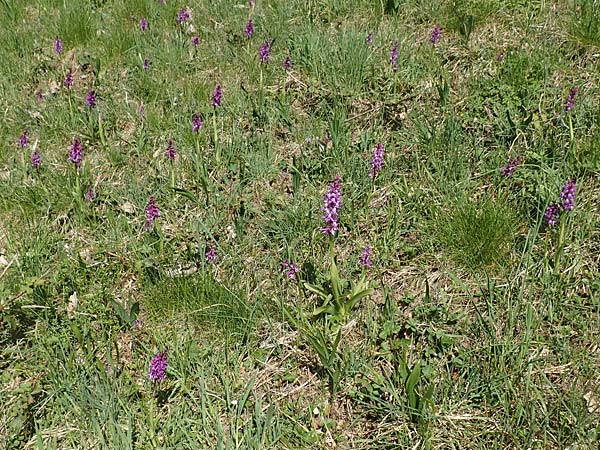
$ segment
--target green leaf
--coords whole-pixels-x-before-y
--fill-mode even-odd
[[[197,204],[199,203],[199,201],[198,197],[191,192],[181,188],[173,188],[173,189],[175,193],[184,197]]]
[[[330,272],[332,289],[334,294],[334,298],[337,300],[342,297],[342,284],[340,280],[339,273],[337,266],[335,262],[335,257],[332,255],[331,260]]]
[[[307,282],[304,282],[304,286],[310,291],[315,293],[321,297],[322,299],[331,298],[331,294],[326,291],[322,288],[318,286],[313,285]]]
[[[453,280],[455,284],[463,290],[465,294],[470,295],[471,295],[471,291],[465,283],[457,277],[454,273],[450,272],[447,272],[448,276]]]
[[[325,336],[321,333],[321,335],[307,333],[307,339],[312,348],[316,351],[319,357],[321,363],[325,369],[329,370],[330,352],[326,340]]]
[[[293,316],[287,307],[284,307],[283,310],[284,314],[294,327],[294,328],[299,329],[299,323],[297,319]]]
[[[342,334],[342,329],[340,328],[338,332],[335,340],[333,345],[331,354],[334,356],[337,354],[337,348],[341,340]]]
[[[415,367],[412,371],[407,381],[406,386],[406,390],[409,395],[414,392],[414,389],[419,380],[420,376],[421,368],[420,363],[418,362]]]
[[[416,412],[417,408],[417,398],[414,391],[413,391],[408,394],[408,400],[409,406],[411,410],[411,415],[412,415]]]
[[[129,323],[129,316],[121,304],[111,299],[111,304],[115,312],[122,321],[126,323]]]
[[[131,307],[128,315],[129,317],[129,321],[130,325],[133,325],[136,320],[138,316],[140,307],[139,306],[139,302],[135,302]]]
[[[254,376],[247,385],[245,390],[243,391],[241,396],[238,401],[237,409],[237,413],[238,417],[241,417],[245,406],[251,393],[255,383],[256,377],[257,376]]]
[[[325,313],[331,314],[335,314],[335,308],[333,305],[329,304],[330,299],[331,301],[331,296],[329,296],[324,305],[321,306],[317,308],[312,312],[313,316],[317,316],[321,315]]]
[[[430,384],[430,385],[425,392],[422,397],[423,402],[427,402],[430,401],[433,395],[434,388],[433,384]]]
[[[70,327],[72,332],[79,343],[83,343],[83,338],[82,333],[80,329],[75,323],[76,322],[70,322]]]
[[[349,312],[355,305],[359,300],[370,295],[374,292],[374,288],[369,288],[355,294],[349,299],[347,303],[347,308]]]

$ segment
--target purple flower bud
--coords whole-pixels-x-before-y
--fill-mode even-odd
[[[28,147],[27,146],[29,141],[27,136],[29,131],[27,128],[25,128],[20,136],[18,140],[18,145],[22,148]]]
[[[88,202],[92,202],[94,201],[96,197],[96,193],[94,189],[90,186],[84,195],[84,197]]]
[[[144,59],[143,64],[143,68],[144,70],[148,70],[149,69],[150,61],[148,59]]]
[[[399,44],[397,40],[395,40],[392,49],[390,53],[390,62],[394,71],[397,71],[398,68],[397,63],[398,57],[399,55],[398,50]]]
[[[371,164],[371,170],[368,175],[373,179],[375,179],[376,175],[381,171],[384,160],[384,153],[385,149],[382,143],[378,143],[376,146],[374,151],[372,155]]]
[[[254,8],[255,4],[255,0],[250,0],[248,1],[249,5],[250,8]]]
[[[36,95],[39,100],[43,100],[44,99],[44,95],[41,89],[39,89],[36,93]]]
[[[252,19],[249,19],[245,27],[244,32],[247,38],[249,39],[253,36],[254,32],[254,24]]]
[[[370,259],[371,255],[371,247],[367,245],[364,249],[362,254],[359,259],[359,262],[361,266],[366,268],[372,266],[372,263]]]
[[[139,22],[139,27],[141,31],[146,31],[148,28],[148,22],[146,18],[144,17],[142,17]]]
[[[223,95],[221,86],[219,85],[218,84],[212,94],[211,106],[214,107],[220,107],[221,105]]]
[[[31,164],[33,168],[37,170],[41,165],[42,159],[41,161],[41,156],[37,150],[36,150],[32,153],[31,158]]]
[[[196,35],[191,38],[191,41],[194,46],[198,46],[199,44],[199,37]]]
[[[174,142],[173,139],[169,139],[167,148],[165,151],[165,155],[168,159],[172,161],[176,158],[177,154],[176,150],[174,146]]]
[[[521,163],[523,158],[519,157],[515,157],[517,158],[510,159],[508,163],[503,166],[501,170],[501,176],[506,177],[511,177],[516,171],[518,167]]]
[[[571,90],[569,95],[565,103],[565,111],[570,113],[571,109],[575,106],[575,98],[578,92],[578,88],[574,86]]]
[[[556,203],[552,203],[548,205],[544,214],[544,220],[547,225],[551,227],[555,226],[558,222],[558,218],[560,213],[560,205]]]
[[[323,213],[323,219],[326,225],[320,229],[325,234],[333,236],[338,231],[339,225],[339,211],[342,205],[341,178],[338,174],[329,186],[328,190],[323,199],[324,205],[322,209]]]
[[[73,70],[69,69],[65,77],[65,79],[64,83],[65,87],[69,88],[72,86],[73,82],[73,76],[72,71]]]
[[[562,208],[566,211],[572,211],[574,207],[576,188],[576,184],[574,179],[569,179],[565,184],[562,189],[560,196],[560,200],[562,201]]]
[[[192,121],[192,129],[194,133],[198,133],[203,126],[203,123],[200,115],[199,114],[195,114]]]
[[[437,44],[440,41],[441,37],[441,29],[440,27],[436,25],[432,31],[431,34],[430,40],[433,45]]]
[[[88,107],[93,108],[96,106],[96,98],[95,91],[93,90],[91,90],[87,92],[85,99],[85,103],[86,103]]]
[[[372,46],[374,42],[374,34],[375,33],[371,32],[367,35],[366,41],[366,45],[368,46]]]
[[[177,18],[177,22],[181,25],[186,22],[190,20],[190,15],[189,11],[185,8],[182,8],[178,13]]]
[[[208,262],[211,263],[215,263],[215,262],[217,258],[217,253],[214,247],[208,246],[205,252],[205,256]]]
[[[163,381],[165,378],[168,365],[168,349],[166,349],[162,352],[158,352],[152,359],[150,363],[149,373],[149,377],[152,382],[159,381]]]
[[[268,39],[268,40],[264,42],[262,46],[260,48],[258,54],[260,63],[264,63],[268,62],[270,54],[270,48],[272,44],[273,40],[272,39]]]
[[[282,66],[285,71],[290,71],[292,66],[292,62],[290,56],[288,55],[283,62]]]
[[[153,226],[155,219],[161,216],[161,213],[155,202],[155,197],[151,196],[145,209],[146,215],[145,230],[149,230]]]
[[[69,160],[74,164],[76,168],[80,167],[82,161],[84,148],[82,144],[79,139],[75,137],[72,144],[69,155]]]
[[[63,49],[63,43],[59,37],[60,36],[56,36],[54,40],[54,48],[55,54],[59,55],[62,53]]]
[[[299,272],[300,271],[298,267],[293,263],[286,259],[282,265],[282,266],[285,271],[288,278],[292,279],[296,279],[296,276]]]

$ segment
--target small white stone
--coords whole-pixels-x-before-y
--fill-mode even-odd
[[[120,208],[122,211],[128,214],[133,214],[135,210],[135,206],[131,203],[128,201],[127,201],[121,205]]]
[[[74,317],[75,310],[76,310],[78,305],[78,301],[77,292],[75,291],[69,298],[69,302],[66,309],[68,318],[71,319]]]

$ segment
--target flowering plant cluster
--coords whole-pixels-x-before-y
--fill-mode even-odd
[[[512,159],[502,167],[501,172],[501,176],[504,177],[511,177],[516,171],[518,167],[522,162],[524,160],[520,157],[517,157]]]
[[[575,105],[575,98],[578,92],[578,88],[574,86],[571,90],[567,99],[565,102],[565,110],[566,112],[570,112],[572,110]]]
[[[18,143],[21,148],[23,148],[27,147],[29,141],[28,138],[28,134],[29,130],[26,128],[25,128],[20,136],[18,140]]]
[[[399,46],[397,39],[393,44],[390,54],[390,61],[393,71],[397,71],[398,69]]]
[[[193,117],[192,122],[192,129],[193,133],[198,133],[203,126],[203,122],[200,115],[196,113]]]
[[[207,262],[211,263],[215,263],[217,259],[217,253],[215,248],[209,246],[206,250],[205,255]]]
[[[297,275],[298,274],[300,270],[299,269],[295,264],[288,260],[285,260],[282,265],[282,266],[285,271],[288,278],[292,279],[296,279]]]
[[[148,201],[148,203],[145,209],[146,215],[145,229],[148,230],[154,225],[155,219],[161,216],[161,213],[156,203],[155,199],[152,195]]]
[[[367,245],[364,249],[362,254],[359,260],[360,265],[366,268],[367,268],[372,266],[371,255],[371,247]]]
[[[75,137],[72,144],[69,155],[69,160],[78,168],[79,168],[83,159],[83,153],[84,149],[82,144],[79,138]]]
[[[220,107],[222,102],[223,94],[222,90],[221,85],[217,85],[215,89],[212,94],[211,106],[217,108],[215,107]]]
[[[253,36],[254,32],[254,23],[252,19],[249,19],[245,27],[244,32],[247,38],[249,39]]]
[[[272,45],[273,41],[272,39],[268,39],[268,40],[264,42],[262,46],[260,48],[258,53],[259,55],[259,60],[261,64],[263,64],[269,61],[271,45]]]
[[[371,170],[368,175],[374,180],[376,176],[381,170],[384,162],[384,155],[385,149],[383,143],[378,143],[373,153],[371,161]]]
[[[175,159],[177,155],[177,151],[176,151],[173,139],[169,139],[167,147],[165,151],[165,156],[168,160],[172,161],[175,160]]]
[[[341,175],[336,175],[329,183],[322,198],[320,212],[323,223],[318,229],[329,246],[329,254],[326,260],[326,269],[310,282],[302,279],[308,270],[301,270],[296,263],[287,258],[280,266],[283,274],[289,280],[294,280],[302,291],[317,299],[318,303],[311,312],[309,321],[303,316],[295,322],[306,334],[310,343],[316,350],[326,371],[333,380],[339,381],[340,372],[338,348],[342,334],[342,327],[348,323],[348,319],[358,302],[373,292],[366,278],[367,273],[373,266],[373,248],[368,244],[358,250],[352,261],[358,260],[358,271],[362,272],[357,282],[343,279],[339,271],[335,251],[336,239],[350,228],[342,225],[344,196],[351,186],[343,184]],[[64,54],[65,45],[58,34],[52,39],[53,34],[46,37],[46,53],[51,55],[56,66],[54,73],[60,73],[58,83],[54,79],[51,87],[45,80],[35,81],[40,84],[34,87],[41,101],[47,95],[48,101],[36,105],[47,105],[55,93],[62,94],[67,93],[71,115],[71,124],[74,126],[80,122],[74,115],[71,103],[75,99],[75,111],[98,120],[102,144],[105,143],[101,128],[107,91],[102,86],[103,78],[100,69],[96,67],[96,71],[90,70],[75,58],[71,56],[75,49]],[[544,211],[542,220],[549,227],[554,227],[560,223],[563,230],[566,214],[574,210],[577,190],[576,182],[572,177],[563,186],[559,196],[549,203]],[[206,27],[198,27],[199,32],[192,24],[192,9],[178,5],[171,10],[169,17],[170,26],[177,30],[178,44],[197,47],[200,43],[200,37],[194,33],[208,34]],[[65,165],[75,167],[77,174],[77,181],[79,189],[79,179],[85,172],[81,170],[84,158],[84,147],[82,140],[86,141],[86,146],[96,151],[93,128],[92,133],[79,135],[86,138],[74,137],[69,150],[65,144],[62,158]],[[226,115],[229,111],[218,110],[223,104],[223,89],[220,83],[215,86],[210,98],[204,98],[204,109],[209,110],[209,104],[213,114],[214,152],[218,166],[220,161],[220,148],[217,137],[217,116]],[[16,132],[12,144],[20,154],[25,166],[25,148],[30,156],[30,167],[36,170],[42,166],[42,156],[37,149],[37,140],[32,144],[28,128],[24,128],[15,144]],[[274,41],[269,37],[260,46],[252,44],[250,58],[255,65],[260,68],[260,92],[262,97],[263,77],[267,63],[275,57],[271,53]],[[371,180],[370,187],[376,188],[375,180],[383,169],[386,156],[385,143],[379,142],[375,146],[368,162],[365,156],[364,166],[368,166],[368,175]],[[166,150],[156,152],[160,157],[158,163],[160,167],[166,159],[171,169],[171,190],[184,191],[175,187],[174,167],[179,168],[188,158],[182,158],[175,163],[178,153],[173,139],[169,139]],[[200,142],[204,145],[203,135],[198,133],[204,128],[203,117],[206,121],[206,110],[194,114],[194,111],[185,110],[185,125],[188,135],[190,125],[197,148],[200,149]],[[149,377],[152,382],[164,381],[166,375],[168,360],[168,349],[159,352],[150,360]],[[153,229],[157,219],[161,217],[161,212],[154,196],[150,196],[145,207],[139,211],[139,222],[144,224],[145,231]],[[130,25],[136,41],[163,36],[159,33],[149,32],[149,23],[146,17],[133,16]],[[256,39],[255,19],[269,16],[255,14],[255,0],[248,0],[249,17],[243,29],[245,47],[249,49],[253,38]],[[290,50],[301,70],[309,65],[304,55],[302,46],[296,45],[287,51],[281,67],[287,72],[293,70]],[[380,58],[386,63],[389,53],[389,63],[393,72],[398,72],[399,40],[394,40],[381,45],[383,54]],[[512,177],[524,161],[522,156],[510,159],[500,170],[500,175],[505,178]],[[375,33],[370,31],[366,37],[361,36],[361,49],[371,57],[377,57],[379,50],[374,47]],[[572,112],[580,89],[572,86],[566,99],[558,101],[559,108],[564,107],[566,113]],[[423,39],[428,41],[429,49],[442,41],[442,31],[437,24]],[[223,258],[213,246],[207,245],[203,255],[207,263],[212,264]],[[88,180],[85,185],[87,190],[83,196],[90,204],[97,200],[97,194],[92,186],[97,186]],[[142,62],[143,70],[149,70],[151,62],[149,58],[143,58],[143,52],[137,59],[135,74],[139,72],[139,63]],[[211,175],[210,179],[221,180],[230,178],[220,177],[232,166],[218,167]],[[154,56],[150,55],[153,69],[164,60],[158,52]],[[183,153],[186,148],[186,139],[179,139],[178,147]],[[291,80],[304,83],[291,73],[285,76],[287,83]],[[219,132],[227,128],[230,124],[225,118],[218,128]],[[570,122],[572,141],[573,139],[573,116],[564,114]],[[68,46],[74,45],[71,35],[63,35]],[[192,56],[199,52],[200,48],[187,49]],[[160,16],[153,13],[147,16],[153,21]],[[45,174],[45,170],[34,173],[42,178]],[[263,118],[256,114],[257,122],[251,121],[252,126]],[[224,151],[235,146],[222,145]],[[241,172],[243,165],[241,157],[238,166]],[[227,90],[228,98],[233,98],[234,94]],[[150,80],[150,75],[146,74],[142,80]],[[236,25],[239,34],[242,22]],[[162,22],[153,22],[153,32],[156,25]],[[257,22],[261,33],[262,22]],[[207,47],[212,44],[207,38]],[[434,46],[435,54],[440,49]],[[191,177],[182,177],[185,182]],[[275,92],[273,88],[264,92]],[[395,77],[394,81],[398,82],[400,77]],[[160,42],[157,38],[152,44]],[[61,93],[61,81],[64,86]],[[140,111],[145,107],[140,104]],[[306,138],[308,143],[313,138]],[[257,127],[247,133],[256,131]],[[163,4],[165,0],[157,0]],[[372,48],[365,49],[365,45]],[[364,175],[366,179],[367,168]]]
[[[284,60],[282,64],[283,69],[287,72],[288,72],[291,70],[292,66],[292,62],[290,57],[288,54]]]
[[[431,35],[430,40],[433,45],[438,44],[441,39],[441,29],[439,26],[435,26],[431,33]]]
[[[86,105],[91,108],[94,108],[96,105],[97,100],[96,99],[96,95],[94,90],[90,90],[86,95],[85,100]]]
[[[35,169],[39,169],[41,165],[42,161],[40,153],[35,149],[31,156],[31,166]]]
[[[558,222],[561,211],[568,212],[573,210],[574,208],[576,189],[576,184],[574,179],[569,179],[563,186],[560,196],[560,202],[554,202],[549,204],[546,209],[544,215],[544,222],[551,227],[555,226]]]
[[[185,8],[181,8],[177,15],[177,21],[179,25],[182,25],[190,20],[191,18],[189,11]]]
[[[72,71],[73,70],[69,69],[65,77],[64,83],[65,87],[69,88],[72,86],[73,82],[73,76]]]
[[[60,55],[63,51],[63,43],[59,36],[56,36],[54,40],[54,50],[56,55]]]
[[[150,362],[149,373],[149,377],[152,382],[164,381],[166,376],[166,372],[168,367],[168,349],[166,349],[161,352],[156,353],[156,355],[152,358]]]
[[[325,226],[320,229],[324,234],[333,236],[338,231],[339,225],[339,211],[342,205],[341,178],[340,176],[336,176],[330,185],[328,190],[324,197],[323,201],[324,205],[322,209],[323,213],[323,219],[325,222]]]

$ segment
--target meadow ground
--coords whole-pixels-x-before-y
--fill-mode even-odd
[[[168,1],[147,0],[0,0],[0,405],[0,449],[598,449],[600,434],[600,4],[599,0],[260,0]]]

